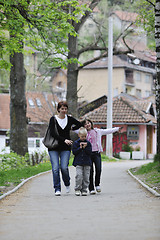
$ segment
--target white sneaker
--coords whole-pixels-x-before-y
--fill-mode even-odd
[[[101,190],[100,186],[96,186],[96,190],[97,192],[101,192]]]
[[[91,190],[90,193],[92,195],[96,194],[96,191],[95,190]]]
[[[78,189],[76,192],[75,190],[75,195],[78,196],[80,196],[80,192],[81,193]]]
[[[60,191],[56,191],[55,194],[55,196],[61,196],[61,192]]]
[[[66,193],[69,193],[70,191],[70,186],[66,186]]]
[[[82,196],[87,196],[87,192],[82,192]]]

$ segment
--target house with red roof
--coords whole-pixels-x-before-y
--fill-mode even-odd
[[[134,149],[139,148],[143,153],[143,159],[152,158],[155,153],[156,155],[156,115],[155,106],[153,102],[135,97],[127,94],[121,94],[113,99],[113,127],[121,127],[122,129],[120,133],[113,133],[113,153],[116,154],[122,152],[122,146],[128,144]],[[89,119],[94,122],[94,127],[101,128],[106,128],[107,124],[107,103],[103,103],[102,105],[87,113],[80,117],[83,119]],[[102,140],[103,149],[105,152],[106,144],[106,139],[103,135]]]
[[[42,142],[48,123],[51,116],[56,113],[56,105],[59,100],[58,98],[50,93],[42,92],[26,92],[27,108],[28,130],[28,145],[29,153],[36,152],[42,152],[46,149]],[[9,94],[1,93],[0,96],[0,151],[1,153],[4,148],[6,152],[10,151],[9,145],[9,141],[10,119],[10,96]]]

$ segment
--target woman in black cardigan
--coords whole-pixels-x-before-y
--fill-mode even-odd
[[[75,130],[81,127],[81,123],[74,118],[70,116],[67,115],[68,107],[67,103],[63,101],[61,101],[60,103],[59,101],[57,108],[58,114],[50,118],[49,126],[51,134],[55,139],[58,139],[58,145],[56,148],[52,149],[48,149],[51,163],[52,164],[53,182],[56,197],[61,195],[61,193],[60,169],[61,170],[63,182],[66,187],[66,193],[69,193],[70,189],[70,179],[68,167],[71,150],[72,141],[70,137],[70,129]],[[55,123],[58,131],[58,135],[55,129]]]

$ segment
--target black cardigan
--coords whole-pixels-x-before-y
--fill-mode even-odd
[[[60,127],[55,117],[53,115],[50,119],[49,125],[51,136],[52,136],[57,139],[58,139],[59,145],[56,149],[53,150],[58,151],[62,151],[67,150],[71,151],[71,146],[66,144],[64,141],[66,140],[64,139],[69,139],[70,141],[70,131],[72,126],[72,130],[74,130],[79,129],[82,125],[79,121],[74,118],[70,116],[66,116],[68,117],[68,121],[66,127],[63,129]],[[55,122],[57,127],[58,133],[58,135],[56,134],[55,129]],[[51,151],[54,149],[49,149],[47,150]]]

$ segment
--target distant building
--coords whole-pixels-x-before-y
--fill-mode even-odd
[[[151,101],[147,99],[146,100],[142,99],[126,94],[121,94],[113,99],[113,127],[123,127],[120,133],[117,132],[113,134],[113,152],[115,155],[121,152],[123,145],[129,144],[135,151],[138,147],[142,153],[144,159],[151,158],[156,154],[156,124],[157,126],[156,115],[155,104]],[[83,115],[81,115],[81,119],[89,119],[93,121],[94,127],[101,128],[107,128],[107,103],[99,104],[104,100],[105,102],[106,98],[104,97],[93,101],[93,102],[88,103],[88,107],[94,106],[96,107],[87,113],[87,106],[81,107],[81,111],[80,111]],[[102,136],[102,142],[103,150],[106,151],[106,136]],[[82,112],[86,112],[84,115]]]
[[[134,54],[123,55],[113,56],[113,77],[112,81],[113,91],[113,96],[116,96],[122,92],[125,93],[144,98],[149,96],[153,94],[155,89],[154,88],[155,75],[156,73],[155,68],[156,58],[154,54],[146,52],[135,51]],[[108,58],[104,58],[89,65],[85,67],[79,71],[78,80],[78,98],[82,101],[86,101],[90,102],[104,95],[108,95]]]
[[[56,113],[56,105],[59,100],[56,96],[54,96],[51,94],[43,92],[28,92],[26,93],[27,105],[27,115],[26,113],[28,120],[28,145],[29,153],[38,152],[42,152],[46,150],[47,150],[43,144],[42,142],[49,120],[52,115]],[[10,128],[10,95],[8,94],[0,94],[0,152],[4,149],[8,152],[10,151],[9,142],[9,133],[8,135]]]

